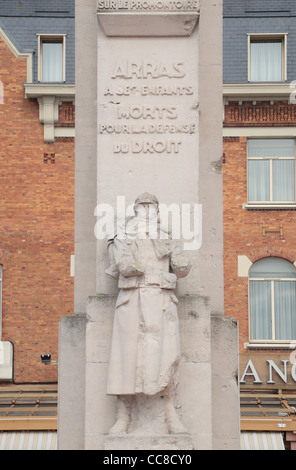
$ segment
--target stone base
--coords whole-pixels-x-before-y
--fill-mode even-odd
[[[105,436],[105,450],[193,450],[191,436],[188,434],[180,434],[156,435],[158,434],[150,435],[124,434],[115,434]]]
[[[189,433],[179,434],[170,434],[165,417],[164,400],[161,395],[150,397],[137,395],[131,408],[131,420],[127,434],[115,435],[108,434],[116,421],[117,409],[116,397],[106,396],[106,383],[113,315],[109,313],[114,310],[116,296],[95,296],[89,298],[86,316],[70,316],[61,318],[60,331],[59,368],[59,450],[95,450],[138,449],[149,450],[153,449],[220,450],[227,449],[236,450],[240,449],[239,428],[239,388],[236,380],[238,367],[238,337],[237,324],[229,317],[211,315],[206,300],[198,296],[180,296],[178,307],[179,313],[182,356],[175,399],[175,406],[181,421]]]

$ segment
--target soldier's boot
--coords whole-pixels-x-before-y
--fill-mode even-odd
[[[181,434],[188,433],[188,432],[185,427],[181,422],[175,408],[172,396],[170,394],[166,394],[164,398],[165,398],[165,407],[166,421],[168,428],[170,434]]]
[[[124,397],[118,396],[118,402],[117,407],[118,405],[117,414],[117,420],[111,429],[110,428],[109,434],[125,434],[127,431],[130,421],[130,401],[129,397]]]

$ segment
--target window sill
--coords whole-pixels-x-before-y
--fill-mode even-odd
[[[247,84],[248,83],[250,85],[280,85],[288,83],[288,80],[284,79],[280,80],[248,80]]]
[[[296,210],[296,203],[271,203],[267,204],[261,203],[246,203],[242,205],[243,210],[244,209],[251,210]]]
[[[37,83],[24,83],[25,93],[25,98],[37,98],[45,95],[49,96],[53,96],[61,97],[64,99],[68,98],[68,100],[75,100],[75,84],[57,83],[39,82]]]
[[[249,342],[244,344],[244,348],[247,349],[287,349],[293,351],[296,347],[296,341],[292,341],[286,342]]]

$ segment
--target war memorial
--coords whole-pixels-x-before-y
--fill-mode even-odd
[[[223,273],[222,127],[222,1],[120,0],[76,0],[76,133],[75,230],[75,315],[61,318],[59,348],[59,374],[58,449],[107,450],[233,450],[239,447],[238,324],[232,318],[224,316]]]

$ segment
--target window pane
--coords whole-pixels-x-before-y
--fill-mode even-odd
[[[269,161],[257,160],[248,160],[248,201],[270,201],[270,170]]]
[[[251,77],[250,77],[252,81],[282,81],[282,40],[252,40],[251,43]]]
[[[295,189],[294,184],[295,166],[294,160],[275,160],[272,162],[273,166],[273,201],[295,201]]]
[[[63,81],[63,46],[62,42],[44,41],[42,43],[42,82],[59,82]]]
[[[275,324],[275,339],[280,340],[296,340],[296,283],[287,281],[274,281]]]
[[[248,139],[248,157],[294,157],[294,139]]]
[[[272,327],[271,304],[271,285],[270,281],[250,281],[250,339],[255,340],[265,340],[272,339]]]
[[[296,278],[296,272],[294,266],[289,262],[279,258],[269,257],[261,260],[252,265],[249,275],[250,278]]]
[[[294,139],[248,139],[248,201],[280,201],[295,202],[295,180]],[[270,162],[269,157],[272,159],[278,157],[282,158],[279,160],[272,160],[272,168],[273,172],[272,183],[272,198],[269,185],[270,185]],[[258,160],[262,158],[266,159],[264,160]],[[287,156],[287,160],[283,159]],[[251,160],[257,158],[257,160]]]

